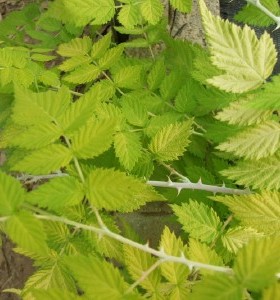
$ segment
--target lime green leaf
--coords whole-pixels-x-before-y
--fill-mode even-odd
[[[101,25],[106,23],[112,19],[114,15],[115,11],[115,5],[113,0],[97,0],[99,1],[93,0],[62,0],[65,10],[66,8],[66,13],[73,17],[70,19],[78,26],[84,26],[90,22],[94,25]]]
[[[279,237],[267,237],[260,239],[251,241],[244,247],[238,252],[233,269],[239,282],[244,286],[254,291],[259,291],[271,284],[277,281],[276,274],[280,269],[280,256],[279,258],[280,241]]]
[[[232,152],[236,155],[248,159],[258,159],[269,156],[273,155],[280,147],[280,126],[278,122],[272,121],[267,121],[263,123],[258,125],[257,125],[242,132],[234,136],[227,141],[221,144],[217,148],[222,151]]]
[[[55,87],[57,88],[61,86],[59,76],[55,73],[51,71],[47,70],[45,70],[38,76],[38,80],[44,84],[45,85]]]
[[[256,238],[261,237],[264,235],[262,234],[257,232],[255,229],[238,226],[238,227],[231,228],[224,233],[221,238],[224,247],[229,251],[235,253],[252,239]]]
[[[236,183],[240,185],[244,185],[248,187],[252,187],[255,189],[280,189],[280,165],[279,154],[271,157],[262,159],[258,161],[250,161],[238,162],[237,165],[228,169],[221,171],[222,175],[232,180],[235,180]]]
[[[84,65],[88,65],[92,60],[90,57],[86,56],[75,56],[63,61],[63,62],[58,68],[63,71],[65,72],[72,71],[72,70]]]
[[[158,23],[162,17],[163,15],[163,10],[164,12],[163,6],[160,0],[143,0],[140,8],[143,16],[150,24],[154,25]]]
[[[13,170],[20,171],[32,174],[47,174],[51,172],[59,169],[62,167],[67,166],[72,158],[72,154],[69,149],[61,145],[57,144],[53,144],[39,150],[37,150],[26,156],[20,161],[15,164],[12,168]]]
[[[120,23],[121,24],[125,27],[128,28],[132,28],[137,25],[141,23],[141,17],[140,8],[139,4],[133,3],[134,4],[123,5],[118,15],[118,19]]]
[[[15,242],[19,247],[31,252],[38,254],[47,254],[48,248],[46,242],[45,243],[46,237],[41,222],[35,218],[32,214],[22,211],[14,215],[9,218],[6,224],[6,231],[13,242]]]
[[[87,55],[91,48],[92,44],[91,39],[87,36],[86,36],[82,38],[76,38],[71,40],[70,42],[59,45],[57,52],[62,56],[67,57],[82,56]]]
[[[28,201],[41,207],[47,207],[54,210],[63,207],[76,205],[80,203],[84,196],[82,185],[78,182],[76,178],[68,176],[57,178],[53,179],[45,184],[41,185],[36,189],[28,193],[27,198]]]
[[[175,9],[178,9],[180,12],[187,13],[191,12],[192,6],[192,0],[170,0],[170,2],[171,6]]]
[[[93,45],[91,52],[91,57],[94,59],[98,59],[103,56],[105,52],[106,52],[110,45],[112,36],[112,32],[110,30],[109,33],[108,33],[96,42]]]
[[[37,149],[48,145],[57,140],[62,134],[62,133],[61,129],[57,126],[51,123],[49,124],[44,124],[34,125],[23,131],[23,133],[13,138],[11,145],[18,146],[22,148],[31,149]]]
[[[163,59],[159,59],[157,60],[156,60],[147,78],[147,82],[150,90],[156,90],[160,85],[164,78],[166,73],[164,61]]]
[[[126,169],[130,171],[135,165],[142,153],[142,147],[139,136],[137,133],[131,132],[118,132],[114,137],[114,146],[116,154],[120,161],[121,165],[123,165]]]
[[[124,249],[125,263],[127,267],[129,273],[133,280],[139,280],[143,274],[145,272],[152,266],[157,262],[157,259],[153,257],[149,254],[145,252],[130,246],[124,245]],[[161,277],[159,269],[157,268],[147,276],[146,276],[144,280],[140,282],[141,287],[151,292],[156,292],[157,288],[158,288],[161,281]]]
[[[152,187],[147,185],[141,181],[129,176],[122,172],[111,169],[96,169],[89,174],[87,181],[87,196],[90,202],[97,208],[104,208],[108,210],[116,210],[122,212],[127,212],[132,211],[149,201],[162,200],[162,197],[155,192]]]
[[[207,8],[203,0],[200,0],[200,7],[207,40],[210,50],[212,63],[220,69],[226,72],[225,74],[212,77],[207,82],[223,90],[236,93],[241,93],[255,89],[263,84],[266,79],[271,75],[276,61],[276,53],[275,46],[271,37],[265,32],[258,41],[255,31],[246,25],[242,28],[218,17],[213,16]]]
[[[143,66],[139,65],[135,66],[131,66],[125,67],[121,69],[113,76],[114,82],[116,86],[121,88],[136,89],[141,88],[143,85],[142,80],[143,70]]]
[[[77,84],[81,84],[93,81],[93,80],[97,79],[101,72],[99,68],[96,66],[92,64],[83,64],[83,65],[73,71],[68,75],[64,77],[64,81],[65,80],[69,82]]]
[[[237,280],[234,277],[226,276],[222,274],[217,274],[213,275],[209,275],[206,277],[199,283],[194,286],[190,299],[193,300],[226,300],[224,299],[231,300],[238,300],[242,299],[243,295],[243,289],[242,285],[238,284]]]
[[[202,263],[219,266],[223,266],[224,264],[222,258],[218,256],[218,255],[213,248],[212,250],[209,246],[194,239],[189,239],[189,246],[187,254],[187,256],[190,260],[194,261],[198,261]],[[200,271],[203,275],[208,274],[214,274],[214,271],[207,270],[201,269]]]
[[[37,289],[39,290],[32,290],[31,295],[32,295],[32,299],[37,300],[59,300],[63,299],[72,300],[77,300],[81,299],[82,300],[82,298],[73,293],[71,293],[67,291],[59,289],[48,289],[47,291]]]
[[[0,192],[1,196],[0,201],[0,214],[6,216],[8,216],[14,214],[24,200],[24,190],[21,186],[21,185],[17,180],[12,177],[0,172]]]
[[[143,127],[145,126],[148,120],[148,114],[147,110],[143,104],[140,99],[136,99],[132,97],[123,97],[122,99],[122,103],[123,113],[129,123],[136,126]]]
[[[13,119],[17,124],[22,125],[34,125],[43,124],[55,121],[57,117],[61,115],[66,109],[70,103],[71,98],[70,93],[68,88],[64,87],[60,88],[58,92],[50,91],[39,93],[34,93],[29,90],[15,86],[15,104],[13,110]]]
[[[154,170],[153,160],[150,154],[148,153],[143,152],[141,156],[135,166],[132,171],[133,172],[131,173],[140,178],[146,179],[147,180],[152,174]]]
[[[105,70],[109,68],[117,62],[120,58],[122,54],[124,49],[122,45],[120,45],[106,51],[104,55],[98,60],[98,64],[100,68],[100,69]]]
[[[243,195],[237,196],[238,195],[230,196],[217,196],[212,198],[215,200],[221,202],[228,206],[233,213],[236,218],[240,221],[242,225],[254,228],[259,232],[263,232],[267,234],[279,234],[280,228],[280,194],[277,192],[272,192],[264,191],[260,194]]]
[[[89,298],[94,299],[98,299],[103,300],[112,299],[121,300],[128,286],[121,275],[119,270],[109,263],[92,256],[75,256],[64,259],[77,280],[79,285]]]
[[[45,62],[50,61],[56,58],[56,56],[47,55],[36,53],[31,55],[31,59],[36,61]]]
[[[175,71],[173,71],[168,75],[164,78],[160,85],[160,93],[163,98],[165,101],[170,100],[176,96],[179,90],[185,82],[186,81],[184,77],[185,74],[183,74],[177,70]]]
[[[92,120],[88,121],[86,125],[81,128],[78,132],[73,135],[72,142],[72,148],[76,156],[80,158],[91,158],[99,155],[109,149],[113,141],[113,134],[115,130],[115,119],[111,120],[100,120],[102,121]]]
[[[173,210],[179,221],[182,225],[184,230],[189,233],[191,237],[198,239],[204,242],[211,243],[219,234],[222,227],[222,224],[218,216],[214,210],[203,203],[199,203],[192,200],[188,203],[190,204],[184,203],[181,206],[177,205],[172,206]]]
[[[186,254],[186,247],[182,242],[181,238],[177,238],[173,232],[171,232],[169,228],[165,227],[161,237],[160,244],[160,248],[167,254],[177,256],[181,256],[182,254]],[[189,273],[189,268],[184,265],[171,262],[164,262],[161,266],[161,272],[164,277],[171,283],[178,285],[185,281]]]
[[[188,139],[191,133],[191,128],[192,122],[188,121],[185,122],[172,124],[164,127],[153,137],[150,143],[149,148],[152,153],[154,153],[157,158],[162,161],[169,161],[178,159],[178,157],[183,155],[184,152],[190,141]]]
[[[262,300],[274,300],[280,298],[280,284],[278,283],[277,283],[273,285],[263,291],[263,295]]]

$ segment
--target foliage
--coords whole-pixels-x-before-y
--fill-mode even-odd
[[[238,26],[211,14],[203,0],[198,0],[208,47],[172,39],[167,31],[163,5],[160,0],[53,0],[44,11],[39,3],[27,5],[22,11],[12,13],[0,23],[1,46],[0,51],[0,146],[8,157],[0,171],[0,214],[1,228],[16,245],[16,251],[32,258],[37,269],[21,290],[6,290],[18,293],[22,299],[206,299],[280,299],[279,278],[280,272],[279,237],[280,221],[280,164],[279,75],[271,75],[276,62],[277,53],[271,37],[267,32],[258,37],[252,28]],[[130,213],[150,202],[167,202],[182,229],[174,233],[167,225],[161,234],[158,249],[150,246],[126,224],[119,224],[118,213]],[[275,15],[279,13],[278,1],[251,1],[235,18],[251,25],[279,24]],[[170,6],[184,13],[192,12],[192,0],[170,0]],[[141,58],[134,54],[135,48],[144,48],[149,54]],[[130,38],[125,42],[118,41],[119,34]]]

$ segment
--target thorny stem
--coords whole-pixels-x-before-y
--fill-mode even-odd
[[[188,266],[190,270],[197,268],[206,269],[223,273],[232,274],[233,270],[231,268],[212,265],[202,263],[198,262],[192,261],[186,258],[183,253],[180,257],[178,256],[169,255],[165,253],[164,249],[158,250],[151,248],[148,244],[144,245],[131,240],[109,230],[107,227],[103,228],[99,228],[94,226],[76,222],[63,217],[56,216],[52,215],[35,215],[34,216],[39,219],[43,220],[47,220],[55,222],[60,222],[77,228],[86,230],[94,232],[102,236],[103,235],[110,237],[122,243],[133,247],[143,251],[151,254],[165,261],[184,264],[184,265]]]
[[[172,174],[177,176],[181,179],[182,179],[183,182],[190,182],[190,180],[189,179],[178,172],[171,166],[164,163],[162,163],[160,164],[166,168],[166,169],[170,171],[171,175],[172,175]]]
[[[277,25],[275,29],[276,30],[280,28],[280,17],[278,16],[277,16],[270,11],[264,6],[261,4],[259,0],[247,0],[247,2],[255,6],[256,7],[268,16],[273,20],[275,21]]]
[[[131,293],[136,286],[137,286],[147,278],[159,265],[166,261],[165,259],[160,259],[157,261],[149,268],[144,272],[143,272],[141,277],[131,285],[127,291],[124,293],[127,294]]]

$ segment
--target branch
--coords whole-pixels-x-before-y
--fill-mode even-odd
[[[131,240],[111,231],[111,230],[106,227],[104,228],[100,228],[90,225],[80,223],[70,220],[66,218],[52,215],[40,215],[34,214],[35,217],[42,220],[46,220],[63,223],[77,228],[86,230],[91,231],[100,235],[104,235],[112,238],[124,244],[126,244],[143,251],[151,254],[157,257],[162,260],[170,262],[179,263],[186,265],[191,270],[194,268],[211,270],[214,271],[230,274],[234,273],[232,269],[228,267],[224,267],[218,266],[192,261],[186,258],[183,253],[180,257],[176,256],[169,255],[165,253],[164,249],[158,250],[151,248],[148,244],[144,245]]]
[[[240,195],[249,194],[251,193],[249,189],[242,190],[238,189],[228,188],[223,184],[223,186],[218,186],[203,184],[200,179],[197,183],[187,182],[173,182],[169,179],[167,182],[161,181],[147,181],[147,183],[153,186],[157,187],[161,187],[172,188],[177,189],[179,195],[182,189],[202,190],[211,192],[215,194],[218,193],[231,194]]]
[[[264,6],[263,6],[259,0],[247,0],[247,2],[255,6],[256,7],[268,16],[273,20],[274,20],[277,25],[275,29],[276,30],[280,28],[280,17],[278,16],[277,16],[270,11]]]

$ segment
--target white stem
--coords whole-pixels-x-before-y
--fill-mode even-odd
[[[275,15],[264,6],[263,6],[259,0],[247,0],[247,2],[255,6],[256,7],[268,16],[273,20],[277,23],[276,29],[280,28],[280,17]]]
[[[37,182],[41,180],[52,179],[52,178],[61,177],[70,176],[66,173],[58,172],[57,173],[44,175],[31,175],[27,174],[20,176],[17,177],[18,180],[21,181],[29,183],[32,183]]]
[[[131,240],[111,231],[107,228],[99,228],[94,226],[82,224],[65,218],[52,215],[34,215],[34,216],[39,219],[52,221],[56,222],[60,222],[65,224],[86,230],[94,232],[100,235],[105,235],[114,239],[124,244],[126,244],[143,251],[151,254],[165,261],[184,264],[191,270],[194,268],[210,270],[230,274],[234,273],[232,269],[228,267],[224,267],[207,264],[202,263],[189,260],[183,254],[179,257],[166,254],[163,249],[159,250],[152,249],[148,244],[144,245]]]
[[[173,182],[170,180],[166,182],[162,181],[148,181],[147,183],[153,186],[157,187],[161,187],[172,188],[177,189],[178,193],[179,194],[182,189],[202,190],[211,192],[215,194],[216,193],[233,194],[237,195],[250,194],[250,190],[248,189],[243,190],[230,188],[225,187],[225,185],[221,186],[216,186],[204,184],[203,184],[200,179],[197,183],[187,182]]]

